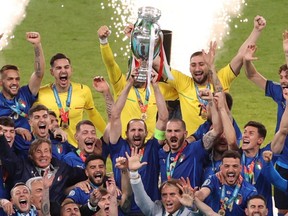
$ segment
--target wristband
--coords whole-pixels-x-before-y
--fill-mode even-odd
[[[162,131],[156,128],[155,127],[154,136],[157,140],[163,141],[164,139],[165,141],[165,131]]]
[[[99,38],[100,44],[102,44],[103,45],[108,43],[108,41],[107,37],[103,39]]]
[[[87,204],[89,209],[92,211],[96,212],[97,210],[97,206],[98,208],[97,204],[94,208],[90,202],[90,201],[89,199]]]
[[[139,174],[137,170],[135,171],[131,171],[129,172],[130,176],[130,179],[138,179],[139,178]]]

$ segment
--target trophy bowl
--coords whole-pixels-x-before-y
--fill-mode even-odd
[[[138,9],[138,18],[134,28],[131,34],[131,49],[134,56],[140,64],[140,68],[138,70],[139,74],[137,80],[139,82],[146,82],[148,70],[149,70],[148,65],[149,54],[151,49],[151,40],[153,40],[154,47],[153,48],[153,59],[158,55],[160,51],[161,43],[160,34],[162,34],[161,30],[157,22],[161,16],[161,12],[159,9],[152,7],[142,7]],[[155,36],[152,39],[151,35]]]

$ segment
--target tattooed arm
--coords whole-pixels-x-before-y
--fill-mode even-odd
[[[55,175],[55,173],[49,174],[48,175],[48,170],[46,170],[43,177],[43,195],[41,205],[41,211],[43,215],[44,216],[51,216],[50,213],[50,202],[49,193],[49,189],[51,186],[53,182]]]
[[[27,42],[28,41],[34,45],[35,60],[34,61],[34,70],[35,70],[30,79],[29,84],[29,88],[31,92],[33,95],[37,95],[41,85],[42,80],[44,76],[45,66],[45,61],[42,47],[41,42],[40,34],[37,32],[27,32],[26,35]]]
[[[223,91],[223,88],[221,83],[217,75],[216,70],[214,63],[216,50],[217,46],[217,43],[215,42],[210,42],[210,46],[209,51],[208,53],[205,53],[203,49],[202,51],[204,59],[209,69],[208,71],[209,73],[209,78],[212,84],[213,84],[214,90],[215,92],[219,92]]]
[[[113,104],[114,104],[114,100],[112,95],[110,91],[109,85],[102,76],[95,76],[93,80],[93,86],[96,91],[102,94],[105,100],[106,108],[106,112],[108,117],[108,121],[110,121],[111,116],[111,112]]]
[[[218,112],[217,103],[217,102],[219,99],[220,94],[224,94],[223,92],[219,92],[214,95],[213,100],[209,102],[208,106],[210,107],[210,110],[212,118],[213,129],[204,135],[203,140],[204,148],[207,150],[213,147],[214,141],[217,137],[221,135],[223,131],[223,128],[220,116]]]

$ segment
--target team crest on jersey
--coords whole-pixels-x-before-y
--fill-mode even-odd
[[[239,205],[242,203],[243,199],[242,195],[240,194],[238,194],[235,200],[235,202],[238,206]]]
[[[185,155],[183,154],[182,154],[179,159],[180,164],[185,158]]]
[[[59,183],[62,179],[62,175],[60,175],[57,179],[57,180]]]
[[[58,154],[62,154],[63,150],[63,147],[61,143],[58,143],[57,146],[57,150]]]
[[[26,102],[24,101],[20,98],[19,98],[18,102],[21,108],[26,108]]]
[[[263,166],[260,160],[259,159],[256,163],[255,167],[257,168],[255,169],[261,170]]]

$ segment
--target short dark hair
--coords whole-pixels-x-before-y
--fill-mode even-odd
[[[103,197],[104,196],[108,194],[108,193],[107,189],[102,187],[99,187],[99,191]]]
[[[3,74],[4,71],[9,70],[14,70],[19,71],[19,68],[17,66],[13,65],[5,65],[0,69],[0,73]]]
[[[283,64],[285,65],[281,65],[278,72],[280,75],[281,71],[285,71],[288,70],[287,64]]]
[[[201,56],[203,54],[202,51],[198,51],[193,53],[192,54],[190,57],[190,61],[193,57],[197,56]]]
[[[13,120],[9,117],[5,116],[1,116],[0,119],[0,125],[4,126],[11,127],[15,128],[15,124]]]
[[[186,130],[186,124],[184,120],[177,118],[173,118],[169,120],[168,123],[171,122],[180,122],[181,123],[181,127],[185,130]]]
[[[89,125],[94,127],[95,129],[95,126],[92,121],[88,120],[83,120],[79,122],[78,122],[76,126],[76,132],[79,132],[80,130],[81,125]]]
[[[55,112],[51,110],[50,111],[49,109],[48,114],[54,116],[56,119],[57,117],[57,116]]]
[[[58,53],[53,56],[52,57],[50,60],[50,66],[53,67],[55,61],[59,59],[67,59],[70,64],[71,64],[71,60],[64,54],[62,53]]]
[[[174,178],[170,179],[162,183],[159,189],[160,190],[160,194],[162,194],[162,188],[163,190],[164,186],[168,185],[169,186],[174,186],[178,188],[179,189],[179,193],[181,196],[183,192],[182,191],[179,187],[178,184],[180,184],[180,180],[176,179],[172,179]]]
[[[263,195],[259,194],[255,195],[253,195],[248,198],[247,203],[247,207],[248,205],[248,204],[251,200],[256,199],[260,199],[264,201],[265,205],[266,206],[267,206],[267,202],[265,197]]]
[[[237,151],[232,150],[228,150],[224,152],[222,156],[222,162],[224,158],[230,158],[239,159],[241,162],[241,156],[239,152]]]
[[[248,126],[254,127],[257,128],[258,132],[260,135],[260,137],[263,137],[265,139],[267,132],[266,128],[265,127],[262,123],[254,121],[249,121],[246,125],[245,123],[244,129]]]
[[[104,158],[103,157],[99,155],[92,154],[88,156],[85,161],[85,167],[87,167],[87,166],[90,161],[97,160],[102,160],[105,166],[106,166],[106,162]]]
[[[37,105],[31,107],[28,112],[28,116],[30,119],[34,112],[35,112],[44,110],[48,112],[46,113],[49,113],[49,110],[46,106],[41,104],[37,104]]]

